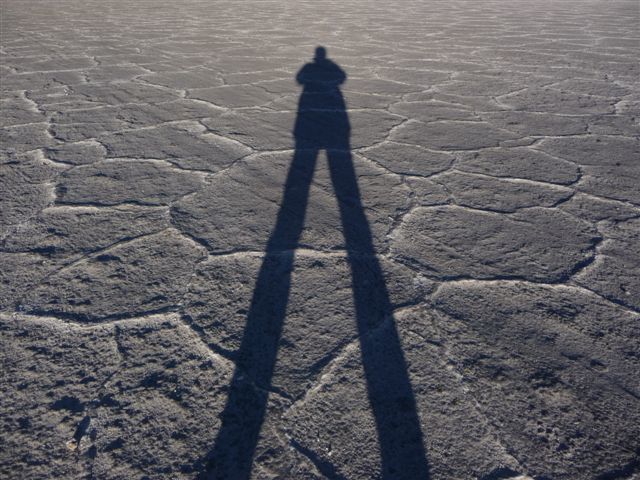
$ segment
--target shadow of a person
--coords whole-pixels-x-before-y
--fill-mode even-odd
[[[283,199],[256,282],[226,406],[221,416],[222,423],[213,448],[208,455],[200,478],[244,480],[250,478],[253,459],[265,413],[288,301],[295,253],[303,229],[310,188],[318,152],[323,149],[327,152],[330,174],[338,201],[348,260],[351,269],[353,294],[363,367],[369,400],[376,424],[381,459],[380,478],[422,480],[430,477],[417,410],[398,334],[392,314],[392,307],[380,265],[375,253],[370,227],[365,216],[350,150],[350,125],[344,99],[339,87],[346,79],[346,74],[339,66],[327,58],[324,47],[317,47],[314,62],[304,65],[295,78],[303,87],[294,129],[295,151],[284,188]],[[375,327],[383,328],[384,336],[371,334]]]

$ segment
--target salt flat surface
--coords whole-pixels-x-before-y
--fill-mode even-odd
[[[637,1],[451,0],[329,1],[3,1],[1,5],[0,308],[2,369],[0,474],[3,478],[120,479],[483,479],[592,480],[637,479],[640,472],[640,86],[640,13]]]

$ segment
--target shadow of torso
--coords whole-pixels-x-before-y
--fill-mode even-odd
[[[329,59],[318,59],[303,66],[296,76],[296,81],[304,87],[299,100],[297,117],[293,132],[296,142],[296,149],[304,148],[309,149],[344,150],[349,149],[350,126],[344,99],[339,87],[346,81],[346,74],[339,66]]]

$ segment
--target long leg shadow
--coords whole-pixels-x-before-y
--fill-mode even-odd
[[[323,47],[318,47],[314,61],[305,65],[297,75],[297,81],[305,87],[300,98],[295,130],[296,149],[285,184],[283,200],[274,229],[267,243],[265,256],[257,278],[226,406],[221,416],[222,424],[212,450],[207,457],[200,479],[249,479],[254,455],[264,417],[288,302],[295,251],[303,229],[310,187],[319,150],[326,150],[332,179],[339,206],[348,258],[352,274],[352,285],[363,367],[367,385],[368,397],[376,423],[381,455],[381,477],[387,479],[429,479],[429,470],[417,410],[398,333],[393,321],[391,304],[380,265],[375,254],[371,231],[364,212],[350,150],[350,127],[345,105],[339,86],[346,78],[345,73],[331,60],[327,59]],[[383,341],[371,334],[372,328],[386,321],[392,322]]]

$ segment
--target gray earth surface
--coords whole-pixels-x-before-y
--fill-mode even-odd
[[[256,479],[609,480],[640,479],[640,7],[637,0],[391,0],[387,1],[69,0],[2,0],[0,59],[0,333],[0,477],[10,479]],[[309,63],[344,75],[330,95],[312,90],[300,69]],[[316,162],[302,145],[321,151]],[[322,45],[331,63],[314,53]]]

